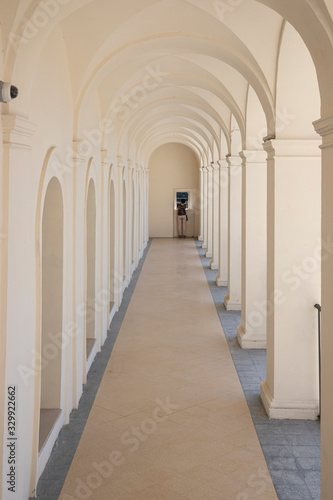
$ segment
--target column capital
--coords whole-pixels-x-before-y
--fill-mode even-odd
[[[204,167],[201,167],[201,171],[205,174],[209,173],[208,172],[208,168],[206,166],[202,166]]]
[[[213,172],[214,168],[210,165],[209,164],[206,168],[207,172],[209,173]]]
[[[313,124],[315,130],[322,138],[323,139],[323,143],[320,147],[321,149],[332,148],[333,146],[333,115],[314,121]]]
[[[110,157],[108,157],[108,151],[106,150],[101,150],[101,162],[102,166],[107,166],[111,165],[112,167],[112,162]]]
[[[126,164],[122,156],[117,156],[117,161],[118,167],[124,168],[126,165]]]
[[[88,158],[89,149],[85,141],[73,141],[72,144],[72,150],[71,152],[72,160],[76,162],[77,164],[85,162]]]
[[[246,165],[262,163],[266,163],[267,159],[267,153],[268,152],[263,149],[261,150],[244,150],[239,153],[239,154],[243,161]]]
[[[267,159],[271,159],[274,157],[282,157],[289,158],[298,157],[296,158],[305,157],[307,158],[312,157],[316,158],[320,156],[320,145],[321,143],[319,139],[318,140],[286,139],[278,140],[275,139],[264,142],[263,145],[264,149],[267,153]]]
[[[228,168],[228,163],[227,158],[223,158],[225,159],[219,159],[217,162],[219,166],[220,169],[224,168]]]
[[[239,156],[231,156],[233,155],[225,157],[228,164],[229,168],[235,167],[239,167],[242,166],[242,158]]]
[[[21,149],[30,151],[32,149],[31,144],[31,139],[33,135],[37,132],[37,126],[26,118],[18,115],[12,115],[2,115],[3,141],[4,146],[16,149]]]
[[[217,162],[212,161],[211,164],[211,168],[213,168],[213,170],[219,170],[219,163]]]

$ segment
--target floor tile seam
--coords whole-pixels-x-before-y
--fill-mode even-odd
[[[118,415],[119,418],[116,418],[112,420],[104,421],[104,423],[111,422],[113,422],[121,419],[125,416],[118,413],[114,410],[111,410],[99,404],[94,403],[92,407],[93,409],[94,407],[97,408],[102,409],[111,413]],[[132,414],[141,413],[141,410],[138,411]]]
[[[201,265],[199,269],[197,269],[203,277],[202,281],[203,287],[205,291],[205,295],[209,298],[208,302],[212,305],[212,311],[209,311],[209,314],[207,314],[208,319],[211,320],[211,312],[214,310],[216,313],[216,308],[211,295],[209,287],[207,287],[207,281],[203,270]],[[222,336],[226,339],[219,317],[214,315],[214,321],[216,330],[220,332],[222,328]],[[132,305],[135,301],[135,295],[134,293],[131,301]],[[142,278],[141,280],[141,284],[144,278],[144,273],[141,273],[140,277]],[[132,312],[129,305],[127,312],[130,313]],[[194,250],[196,250],[196,246],[193,240]],[[136,289],[138,293],[141,288],[137,287]],[[193,255],[195,255],[196,259],[199,257],[197,253]],[[122,324],[121,331],[126,325]],[[154,248],[154,245],[152,243],[151,248]],[[116,350],[112,351],[116,353]],[[201,260],[200,263],[201,264]]]
[[[193,367],[207,365],[216,362],[225,360],[226,361],[230,359],[230,354],[217,358],[212,356],[206,355],[201,355],[204,359],[196,361],[191,361],[193,357],[186,352],[181,362],[188,363],[189,367]],[[115,362],[117,360],[122,360],[126,361],[126,358],[132,360],[133,357],[132,354],[137,354],[142,350],[139,351],[132,351],[129,356],[123,355],[119,355],[115,354],[111,361]],[[152,362],[160,357],[158,352],[156,353],[151,353],[150,357],[147,350],[143,350],[145,352],[144,361]],[[157,346],[156,351],[162,352],[165,356],[171,356],[175,353],[171,350],[163,349],[165,350],[161,351]],[[112,373],[122,373],[130,375],[130,373],[116,370],[112,369]],[[226,375],[222,375],[225,377],[229,376],[233,378],[233,373]],[[221,375],[220,371],[216,370],[216,372],[220,377]],[[138,362],[141,360],[137,357]],[[227,367],[232,371],[232,368]],[[185,369],[181,371],[188,371]],[[190,354],[195,354],[194,352]]]

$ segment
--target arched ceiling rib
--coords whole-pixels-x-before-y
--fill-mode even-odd
[[[138,152],[138,158],[144,159],[148,163],[151,155],[156,149],[162,145],[170,142],[174,143],[178,143],[186,145],[193,151],[200,160],[201,165],[207,165],[209,160],[208,159],[208,152],[200,148],[195,141],[192,141],[188,136],[181,133],[175,134],[169,131],[160,136],[151,139],[149,143],[143,149],[143,151]]]
[[[123,82],[121,87],[114,94],[108,110],[106,114],[106,118],[114,119],[116,112],[120,109],[125,97],[128,96],[128,101],[123,106],[131,107],[136,105],[136,98],[131,98],[139,89],[139,93],[146,94],[148,98],[158,90],[184,87],[196,93],[210,105],[212,105],[221,115],[223,120],[232,113],[235,117],[242,131],[244,131],[245,125],[242,111],[233,97],[231,93],[215,75],[204,70],[200,67],[191,63],[186,64],[182,63],[182,70],[178,72],[175,64],[172,72],[163,63],[163,61],[158,63],[155,61],[150,68],[154,68],[158,67],[161,75],[158,82],[153,79],[147,80],[147,72],[141,71],[132,76],[130,80]],[[111,87],[113,82],[112,74],[99,87],[99,93],[103,109],[105,109],[108,103],[107,99],[102,96],[107,96],[107,89]],[[187,70],[186,74],[183,69]]]
[[[211,129],[206,127],[205,124],[199,123],[193,115],[185,116],[176,119],[172,114],[164,116],[162,118],[156,119],[154,115],[150,115],[138,132],[133,135],[129,143],[129,146],[135,149],[139,148],[142,143],[153,133],[161,127],[167,125],[173,131],[180,127],[188,129],[189,133],[196,135],[198,140],[201,139],[212,148],[215,142],[217,151],[220,151],[220,141],[217,143],[218,137],[214,134],[214,140],[211,139]]]
[[[219,144],[219,132],[220,128],[226,129],[225,125],[217,113],[207,105],[194,100],[181,100],[179,97],[170,99],[166,98],[162,99],[151,100],[149,103],[142,106],[131,116],[131,123],[129,128],[125,122],[123,127],[127,132],[126,139],[131,141],[135,133],[137,136],[145,125],[147,118],[153,118],[155,122],[161,119],[167,114],[174,117],[178,115],[180,117],[192,116],[200,125],[204,126],[209,131],[212,138]],[[118,140],[124,140],[125,133]]]
[[[209,144],[209,139],[206,133],[198,128],[194,126],[190,128],[188,123],[186,127],[185,124],[172,124],[172,122],[165,122],[157,127],[149,129],[146,134],[139,146],[138,151],[143,151],[150,142],[153,139],[158,136],[162,136],[168,132],[169,130],[172,131],[173,137],[175,137],[180,133],[196,143],[200,148],[203,151],[207,154],[210,151],[213,155],[213,150],[212,145]]]

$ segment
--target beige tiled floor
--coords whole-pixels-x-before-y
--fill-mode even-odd
[[[153,240],[153,241],[78,448],[60,496],[61,500],[85,499],[100,500],[160,500],[270,500],[277,499],[242,390],[193,240]]]

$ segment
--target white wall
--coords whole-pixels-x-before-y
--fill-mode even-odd
[[[152,154],[149,164],[149,237],[173,237],[174,190],[174,189],[195,189],[197,202],[195,206],[199,206],[200,167],[198,159],[191,149],[184,145],[176,143],[169,143],[160,147]],[[199,220],[199,210],[196,210],[196,228],[195,235],[198,236]]]

